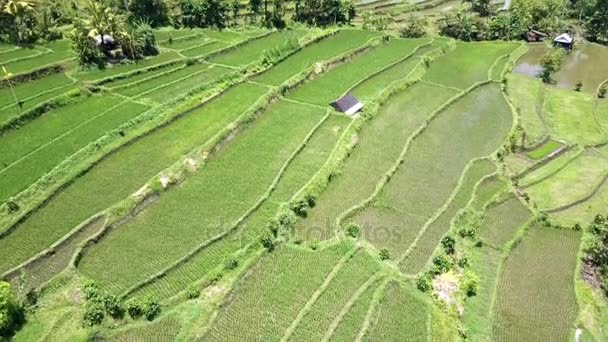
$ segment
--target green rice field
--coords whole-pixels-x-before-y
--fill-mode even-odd
[[[606,323],[601,278],[585,256],[592,232],[588,226],[598,214],[608,215],[608,102],[595,95],[605,69],[594,73],[584,61],[608,58],[605,47],[584,43],[567,56],[554,84],[545,84],[536,77],[544,45],[510,41],[464,42],[428,33],[422,38],[401,38],[396,31],[363,30],[360,14],[346,27],[314,28],[288,25],[283,31],[240,24],[254,19],[244,1],[235,9],[242,18],[222,29],[154,28],[158,54],[133,61],[112,57],[103,68],[80,68],[68,38],[24,48],[0,42],[0,63],[13,75],[0,85],[0,280],[7,281],[19,302],[37,300],[25,312],[26,321],[8,340],[19,341],[386,341],[577,341],[599,336]],[[357,1],[356,9],[371,9],[402,25],[413,11],[433,19],[469,6],[455,1],[425,0],[399,1]],[[572,81],[584,79],[582,92],[573,91]],[[287,2],[285,10],[294,16],[296,4]]]

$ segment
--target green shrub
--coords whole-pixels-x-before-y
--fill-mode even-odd
[[[264,248],[265,248],[270,252],[272,252],[275,248],[275,242],[273,236],[270,234],[265,234],[260,238],[260,242]]]
[[[115,318],[119,318],[123,316],[124,312],[120,302],[116,296],[112,295],[105,295],[103,298],[103,305],[105,310],[111,317]]]
[[[417,288],[422,292],[427,292],[431,289],[432,285],[432,279],[427,274],[423,274],[417,281]]]
[[[200,295],[200,289],[198,285],[193,284],[187,289],[187,293],[186,294],[188,299],[195,299],[199,297]]]
[[[360,227],[356,224],[352,223],[347,228],[347,232],[348,236],[349,236],[356,239],[357,238],[360,236],[360,231],[361,231]]]
[[[432,272],[435,274],[441,274],[446,273],[450,270],[452,265],[451,264],[450,260],[444,255],[438,255],[433,258],[433,265]]]
[[[104,295],[95,282],[91,281],[87,281],[84,285],[83,288],[83,292],[87,301],[102,302]]]
[[[601,86],[598,91],[598,98],[606,98],[607,92],[608,94],[608,89],[606,85],[607,84],[605,84]]]
[[[575,91],[580,92],[582,89],[583,85],[582,81],[578,81],[575,86]]]
[[[469,271],[467,271],[462,277],[460,281],[460,287],[463,292],[469,297],[475,296],[477,294],[478,284],[478,277],[473,273]]]
[[[441,244],[446,254],[451,255],[455,253],[455,248],[456,242],[454,238],[450,236],[446,236],[441,240]]]
[[[133,298],[126,302],[127,310],[127,311],[130,317],[134,319],[137,319],[142,316],[143,312],[143,304],[140,300],[136,298]]]
[[[160,311],[160,306],[159,302],[155,298],[149,297],[148,297],[144,300],[142,308],[142,314],[147,320],[151,321],[157,316]]]
[[[384,248],[380,250],[379,255],[381,260],[386,260],[390,259],[390,254],[388,249]]]
[[[85,305],[85,309],[83,317],[85,324],[92,326],[100,324],[103,320],[105,316],[105,312],[104,308],[102,304],[94,301],[95,302],[89,302]]]
[[[23,309],[19,306],[9,283],[0,280],[0,340],[10,337],[23,321]]]
[[[226,260],[225,265],[224,264],[225,269],[229,270],[233,270],[237,268],[239,264],[238,260],[233,258]]]

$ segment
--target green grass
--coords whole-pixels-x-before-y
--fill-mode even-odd
[[[362,326],[373,299],[374,294],[378,287],[378,281],[372,284],[358,297],[356,301],[347,313],[342,319],[331,336],[330,341],[351,341],[355,340]]]
[[[577,311],[577,306],[574,288],[574,280],[580,237],[580,233],[569,230],[558,230],[551,228],[532,226],[525,237],[512,251],[507,259],[502,273],[500,277],[494,311],[493,340],[498,341],[562,341],[571,339],[573,335],[573,326]]]
[[[338,262],[353,246],[348,243],[341,243],[322,250],[314,251],[302,248],[281,247],[261,260],[237,286],[235,292],[223,306],[205,338],[205,340],[218,341],[278,340],[289,326],[312,295],[315,290],[319,288],[331,270]]]
[[[29,82],[17,85],[12,88],[18,100],[27,102],[32,101],[36,101],[36,97],[47,91],[74,83],[73,81],[63,74],[55,74]],[[15,103],[15,99],[10,87],[0,89],[0,108],[16,104]]]
[[[606,212],[606,208],[608,204],[608,182],[605,182],[598,190],[594,196],[587,201],[584,202],[560,212],[552,214],[552,217],[561,224],[571,227],[578,223],[584,225],[591,223],[597,214]]]
[[[142,289],[135,292],[132,296],[144,296],[150,294],[162,299],[170,297],[181,291],[189,284],[207,275],[213,268],[219,265],[231,255],[251,241],[257,241],[259,234],[265,230],[269,221],[275,214],[278,208],[277,202],[285,202],[298,191],[321,168],[340,135],[350,120],[342,116],[331,116],[318,129],[306,146],[290,164],[268,200],[258,209],[233,233],[198,253],[187,263]]]
[[[257,202],[267,190],[283,165],[325,113],[319,109],[283,101],[275,104],[248,129],[242,132],[213,158],[195,175],[190,178],[178,188],[163,195],[159,201],[132,221],[107,235],[102,241],[90,249],[80,265],[81,271],[112,292],[119,293],[172,263],[200,244],[215,236],[228,230],[231,225]],[[166,230],[171,228],[172,234],[167,237]],[[158,255],[151,260],[149,255]],[[129,259],[128,263],[120,262]]]
[[[300,52],[289,57],[283,62],[256,78],[256,81],[272,85],[278,86],[287,79],[313,65],[314,63],[329,59],[356,48],[362,45],[372,38],[378,36],[377,32],[358,30],[340,30],[338,33],[319,42],[303,48]]]
[[[495,81],[501,81],[502,79],[502,74],[505,68],[508,61],[509,61],[509,57],[505,56],[504,57],[500,57],[497,62],[493,67],[491,71],[491,79]]]
[[[489,85],[478,89],[462,98],[437,116],[422,133],[410,144],[404,160],[393,176],[376,198],[377,205],[392,208],[406,223],[403,230],[395,230],[382,234],[388,225],[376,218],[374,224],[381,229],[369,233],[377,238],[372,242],[377,246],[390,244],[398,246],[397,253],[402,253],[412,241],[411,236],[415,236],[423,224],[413,225],[410,217],[415,217],[417,222],[426,222],[442,207],[456,187],[467,163],[472,159],[488,155],[500,146],[511,126],[511,113],[503,99],[498,85]],[[359,215],[366,215],[365,211]]]
[[[43,207],[37,210],[25,221],[18,226],[15,232],[0,241],[0,272],[4,272],[45,249],[84,220],[136,191],[155,174],[170,166],[186,153],[203,144],[250,107],[262,95],[267,92],[266,88],[252,84],[244,84],[228,90],[225,94],[167,126],[155,131],[105,158],[92,169],[61,191]],[[95,196],[91,196],[90,189],[97,189]],[[21,246],[16,251],[8,246]]]
[[[528,187],[533,184],[535,184],[545,179],[558,172],[571,162],[582,152],[582,148],[573,148],[559,155],[559,156],[545,164],[541,167],[529,173],[524,177],[518,181],[520,186],[524,188]]]
[[[507,199],[497,204],[489,206],[478,229],[477,234],[481,240],[497,248],[501,248],[509,241],[513,239],[518,229],[522,227],[531,217],[531,213],[514,195],[510,195]]]
[[[399,265],[402,272],[409,274],[416,274],[421,272],[431,258],[434,250],[438,245],[443,236],[450,230],[452,219],[455,217],[459,210],[464,209],[471,199],[475,185],[484,177],[497,171],[496,165],[491,161],[484,159],[473,164],[469,170],[464,174],[462,183],[455,196],[441,215],[428,226],[419,240],[404,260]],[[402,249],[400,254],[404,252]]]
[[[16,74],[28,72],[40,68],[44,66],[51,65],[73,58],[73,53],[71,49],[69,40],[60,40],[47,43],[41,46],[52,50],[52,52],[45,53],[35,57],[11,62],[5,65],[9,72]]]
[[[348,302],[358,289],[376,272],[380,269],[380,264],[365,251],[359,251],[344,265],[332,280],[328,287],[322,293],[312,307],[303,317],[291,336],[292,340],[299,341],[320,341],[325,335],[335,318],[339,315],[341,310]]]
[[[297,229],[298,234],[310,238],[325,239],[331,237],[335,219],[343,212],[352,206],[359,203],[372,194],[377,184],[397,159],[409,137],[421,126],[432,111],[455,94],[451,91],[423,84],[416,84],[407,90],[392,97],[386,104],[381,107],[377,116],[364,126],[358,138],[358,143],[347,160],[340,175],[333,178],[324,192],[320,194],[315,207]]]
[[[211,40],[203,35],[196,35],[198,36],[187,37],[178,40],[174,40],[173,43],[164,42],[159,45],[164,48],[165,48],[179,51],[194,47],[195,46],[203,44]]]
[[[192,47],[192,48],[181,51],[184,56],[191,58],[198,57],[202,57],[214,51],[230,46],[230,44],[222,41],[213,41],[208,43],[197,46]]]
[[[318,78],[312,80],[288,95],[288,97],[297,100],[325,106],[342,95],[364,77],[370,76],[388,66],[392,63],[404,58],[414,50],[416,46],[426,42],[426,40],[414,40],[394,39],[387,43],[382,43],[369,51],[356,56],[347,63],[341,64]]]
[[[606,99],[599,99],[597,105],[595,116],[604,132],[608,131],[608,100]]]
[[[509,97],[519,114],[522,126],[526,133],[526,144],[541,140],[547,134],[546,129],[540,115],[542,115],[542,94],[544,91],[544,87],[540,81],[529,77],[515,74],[512,74],[507,77],[508,83],[508,89]]]
[[[425,77],[425,80],[456,88],[465,89],[478,82],[488,80],[488,72],[493,64],[499,57],[509,53],[516,49],[519,44],[511,43],[472,43],[458,42],[456,49],[437,59]]]
[[[545,98],[545,104],[543,112],[549,126],[556,137],[561,138],[569,142],[582,144],[586,145],[591,144],[597,144],[607,140],[605,133],[603,133],[593,115],[593,99],[590,95],[583,93],[552,88],[547,88]]]
[[[501,255],[500,251],[489,246],[484,246],[480,248],[474,247],[468,256],[470,265],[470,270],[476,274],[478,278],[478,286],[476,295],[472,297],[468,297],[464,303],[464,312],[462,319],[467,329],[469,339],[473,341],[492,341],[492,336],[491,319],[493,314],[492,309],[493,300],[498,278],[498,272],[501,261]]]
[[[389,85],[395,82],[405,79],[408,75],[421,61],[421,59],[417,57],[412,57],[393,66],[372,77],[361,84],[352,89],[352,93],[359,99],[364,101],[373,99],[379,95],[383,89],[384,89]]]
[[[186,66],[183,64],[168,64],[152,70],[148,71],[142,71],[141,73],[120,79],[116,79],[109,82],[103,84],[103,86],[114,90],[121,87],[137,85],[141,82],[146,82],[154,79],[158,77],[163,77],[166,73],[174,71]]]
[[[560,142],[553,140],[549,140],[549,141],[545,143],[537,148],[527,153],[527,155],[530,159],[535,160],[539,160],[549,155],[555,151],[559,148],[563,146]]]
[[[527,188],[526,191],[530,196],[533,202],[537,204],[540,209],[548,209],[560,207],[566,205],[584,197],[592,192],[599,184],[607,174],[608,164],[608,160],[593,150],[588,150],[583,153],[556,173],[547,178],[541,182]]]
[[[93,82],[121,74],[152,67],[172,61],[183,59],[176,52],[166,51],[167,52],[162,52],[157,56],[151,57],[132,63],[127,63],[113,66],[113,67],[101,70],[95,69],[75,72],[73,76],[81,81],[88,82]]]
[[[114,335],[107,339],[108,341],[117,342],[153,341],[167,341],[174,340],[177,338],[181,325],[180,321],[172,316],[168,316],[147,324],[127,330],[121,333]]]
[[[509,186],[505,181],[497,177],[491,177],[483,180],[478,186],[475,192],[474,198],[471,204],[473,209],[480,211],[484,208],[484,206],[490,202],[494,196],[507,190]]]
[[[54,89],[43,93],[31,99],[24,102],[21,110],[16,104],[5,108],[0,110],[0,124],[7,123],[16,118],[26,113],[35,108],[45,105],[45,103],[63,95],[72,90],[77,89],[69,84],[68,86],[63,87]]]
[[[13,50],[0,54],[0,64],[6,64],[9,62],[17,60],[22,59],[32,58],[46,52],[42,51],[44,50],[33,48],[19,48],[14,50]]]
[[[213,57],[209,59],[209,62],[235,66],[244,66],[260,58],[264,51],[287,42],[291,38],[297,38],[301,35],[301,31],[279,31],[258,39],[252,40],[240,46],[236,49],[230,51]]]
[[[386,291],[383,296],[376,312],[375,323],[366,334],[365,339],[371,341],[385,341],[389,340],[400,341],[426,341],[429,339],[428,332],[428,316],[430,315],[431,305],[413,289],[405,286],[396,282],[392,282],[387,285]]]
[[[240,42],[246,40],[249,36],[245,35],[242,33],[234,31],[226,30],[219,31],[214,29],[201,29],[201,32],[208,37],[212,39],[216,39],[222,41],[232,44]],[[259,31],[258,35],[263,33],[266,31]]]
[[[98,102],[99,108],[104,111],[97,112],[97,116],[82,122],[71,130],[67,130],[51,140],[34,145],[30,143],[38,132],[34,129],[39,126],[26,127],[15,132],[23,135],[16,134],[11,136],[11,142],[27,145],[33,149],[22,155],[8,167],[0,170],[1,177],[0,182],[0,202],[16,194],[30,185],[46,173],[58,165],[65,159],[87,145],[101,137],[107,132],[117,128],[124,123],[144,112],[148,107],[138,103],[126,102],[120,104],[112,103],[113,97],[105,97],[106,101]],[[84,104],[94,105],[95,102],[85,102]]]

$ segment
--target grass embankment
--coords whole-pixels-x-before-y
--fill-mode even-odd
[[[512,74],[507,77],[507,81],[509,98],[519,115],[520,122],[526,133],[526,145],[542,140],[548,134],[542,115],[544,95],[544,87],[541,81],[522,75]]]
[[[513,51],[520,45],[515,43],[472,43],[458,42],[455,50],[439,58],[434,64],[427,74],[424,79],[430,82],[441,84],[445,86],[458,88],[464,90],[468,88],[474,84],[488,79],[488,74],[490,69],[498,58]]]
[[[300,52],[289,57],[281,63],[268,71],[255,78],[255,81],[275,86],[279,85],[289,78],[313,65],[314,63],[324,61],[338,55],[345,53],[358,47],[374,37],[380,36],[377,32],[357,30],[347,30],[341,30],[337,33],[317,43],[303,48]]]
[[[99,243],[90,248],[78,266],[81,271],[112,292],[119,293],[176,261],[202,243],[226,231],[264,195],[285,162],[291,156],[314,126],[319,122],[325,111],[313,107],[282,101],[270,107],[266,113],[251,126],[232,140],[227,148],[221,150],[198,172],[177,188],[167,193],[149,209],[141,213],[130,222],[111,232]],[[166,235],[167,229],[171,229],[172,235]],[[153,260],[149,255],[157,255]],[[127,264],[120,260],[130,260]]]
[[[257,242],[259,235],[265,231],[269,221],[276,213],[280,203],[287,201],[322,167],[334,146],[350,122],[345,116],[330,116],[318,129],[307,143],[303,150],[291,161],[279,181],[276,187],[262,206],[253,213],[233,232],[214,244],[206,247],[180,266],[168,272],[162,277],[136,291],[131,295],[141,297],[147,295],[153,295],[161,299],[165,299],[175,295],[184,290],[187,285],[202,279],[224,262],[250,243]]]
[[[66,39],[50,42],[35,48],[40,51],[44,51],[44,53],[31,58],[14,59],[4,65],[10,73],[17,74],[26,73],[36,69],[55,64],[68,60],[74,57],[73,51],[71,49],[69,40]]]
[[[351,207],[361,202],[371,195],[380,180],[398,157],[408,139],[425,121],[430,113],[442,103],[453,96],[454,92],[423,84],[416,84],[407,90],[394,96],[385,105],[381,107],[379,112],[360,132],[357,145],[346,161],[342,170],[329,184],[328,188],[319,196],[316,206],[310,212],[306,220],[302,221],[297,230],[299,235],[312,239],[326,239],[332,236],[335,221],[338,216]]]
[[[23,190],[59,164],[66,158],[85,146],[102,136],[108,131],[116,128],[147,110],[149,107],[113,96],[94,96],[85,99],[81,102],[52,111],[18,130],[10,131],[0,138],[0,162],[4,167],[0,168],[0,203]]]
[[[595,191],[608,175],[608,159],[601,155],[596,150],[586,150],[554,174],[540,182],[527,188],[526,191],[538,206],[542,210],[562,207],[581,199]]]
[[[498,85],[492,84],[477,88],[454,103],[438,114],[409,146],[403,162],[380,192],[375,200],[378,206],[389,208],[409,223],[410,218],[428,220],[447,202],[457,185],[466,166],[471,160],[488,155],[500,147],[511,127],[512,116]],[[388,227],[385,233],[377,237],[373,227],[363,227],[372,230],[370,241],[379,248],[389,245],[398,247],[392,254],[402,255],[420,231],[422,225],[413,226],[408,224],[402,227]],[[377,225],[383,226],[382,221],[374,219]],[[495,113],[491,117],[488,113]]]
[[[204,106],[189,113],[165,127],[143,137],[103,159],[92,169],[69,185],[44,206],[37,210],[25,221],[16,227],[15,231],[0,241],[0,271],[3,272],[23,262],[49,246],[89,217],[133,193],[154,175],[173,164],[181,157],[196,147],[202,145],[244,112],[261,96],[268,91],[265,87],[246,83],[233,88]],[[90,189],[97,189],[95,196],[91,196]],[[11,246],[20,246],[17,250]]]
[[[320,78],[313,79],[288,95],[290,99],[314,104],[322,106],[326,106],[364,78],[369,77],[390,65],[406,57],[413,52],[416,47],[429,41],[424,39],[416,40],[393,39],[387,43],[383,42],[378,46],[371,49],[355,57],[347,63],[342,64],[329,71]]]
[[[534,225],[529,228],[521,242],[514,247],[506,261],[499,281],[494,312],[493,339],[497,341],[516,340],[553,341],[573,339],[573,324],[576,317],[577,307],[573,283],[581,234],[568,229],[560,230]]]
[[[536,161],[543,159],[563,146],[560,142],[554,140],[550,140],[538,147],[526,153],[529,158]]]

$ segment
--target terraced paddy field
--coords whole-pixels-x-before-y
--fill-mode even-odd
[[[603,324],[602,318],[578,309],[589,306],[580,290],[596,291],[581,278],[581,244],[587,237],[586,225],[607,206],[608,106],[588,91],[579,92],[544,84],[524,73],[508,74],[516,56],[527,47],[518,42],[464,43],[438,37],[405,39],[353,28],[270,30],[177,30],[166,28],[155,31],[160,54],[135,62],[110,65],[104,70],[78,69],[66,40],[26,49],[0,45],[0,62],[16,75],[46,70],[0,91],[0,274],[23,299],[37,293],[37,305],[27,313],[27,323],[15,334],[14,341],[97,339],[101,340],[342,341],[358,340],[445,341],[477,340],[567,340]],[[455,4],[440,1],[374,2],[358,5],[401,15],[409,8],[437,11]],[[113,315],[103,306],[100,322],[90,325],[95,296],[86,296],[94,282],[101,297],[122,307],[122,315]],[[329,104],[350,92],[364,107],[352,116]],[[136,303],[161,310],[146,318],[133,314]],[[281,57],[262,60],[272,47]],[[576,62],[568,72],[579,73]]]

